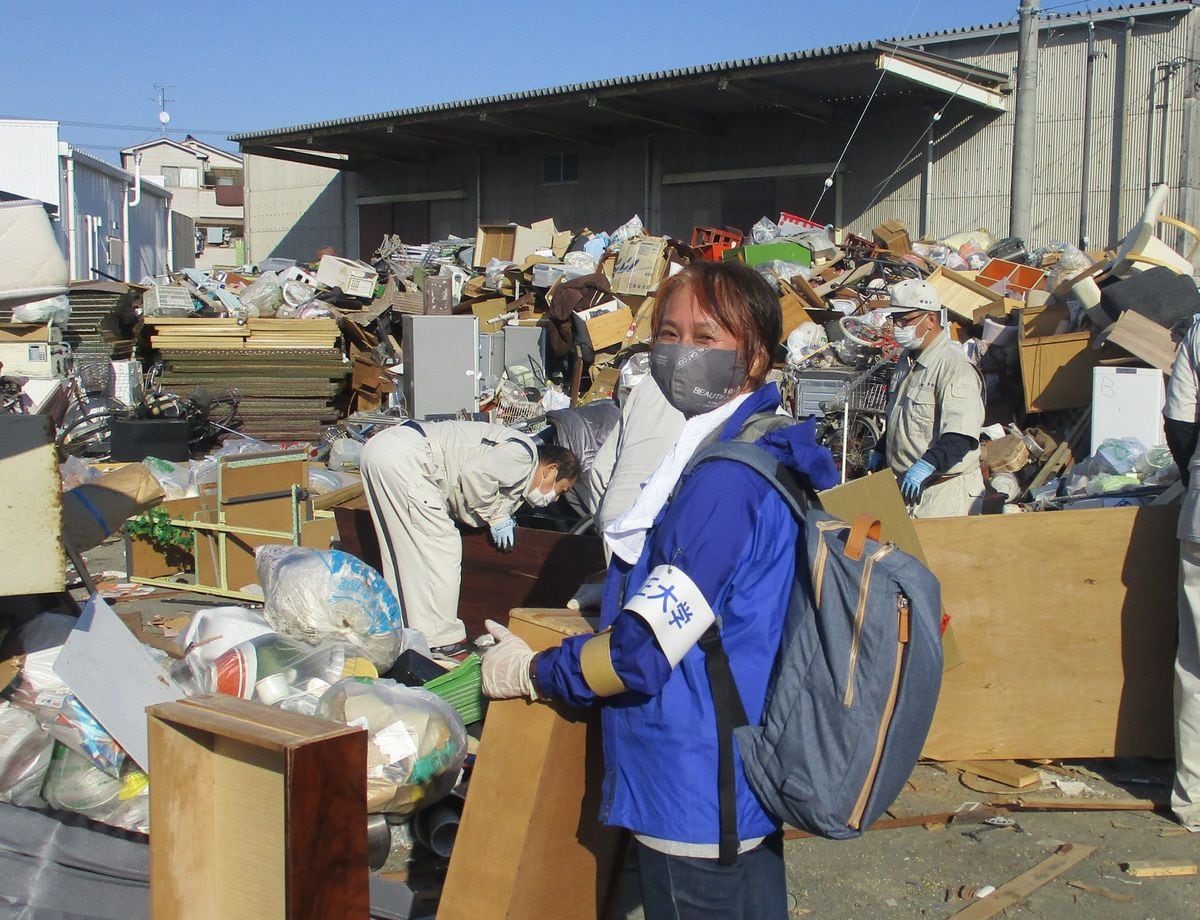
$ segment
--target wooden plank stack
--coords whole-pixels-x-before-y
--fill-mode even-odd
[[[202,389],[217,397],[234,388],[241,398],[239,409],[240,431],[253,437],[273,441],[317,440],[323,428],[339,419],[350,368],[343,356],[337,322],[332,319],[251,319],[241,323],[231,318],[155,318],[144,321],[149,347],[164,364],[163,385],[172,392],[190,396]]]

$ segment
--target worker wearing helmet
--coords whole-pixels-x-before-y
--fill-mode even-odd
[[[887,465],[897,477],[913,518],[962,516],[968,514],[985,489],[980,468],[979,435],[984,419],[983,385],[979,373],[941,324],[941,304],[935,287],[922,279],[908,279],[891,287],[891,311],[894,338],[904,349],[889,386],[885,442],[876,447],[869,466],[873,471]]]

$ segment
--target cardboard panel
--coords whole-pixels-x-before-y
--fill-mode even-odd
[[[596,710],[583,714],[540,703],[508,700],[491,702],[438,910],[438,920],[535,920],[552,916],[558,920],[589,920],[610,915],[624,861],[625,832],[598,823],[600,783],[603,767]],[[570,610],[512,610],[509,627],[536,651],[557,645],[565,636],[592,633],[593,625]]]
[[[62,496],[52,421],[46,416],[0,416],[0,482],[4,483],[5,500],[0,503],[0,558],[6,560],[0,579],[0,596],[59,592],[65,589],[66,557],[61,543],[62,523]]]

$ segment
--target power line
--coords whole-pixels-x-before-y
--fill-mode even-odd
[[[51,118],[42,120],[54,121],[63,126],[113,130],[158,133],[162,125],[149,126],[145,125],[128,125],[64,120]],[[197,135],[212,135],[224,137],[237,132],[232,129],[228,130],[185,128],[170,128],[170,132]],[[1,118],[16,120],[28,120],[27,117],[10,115],[0,116]]]

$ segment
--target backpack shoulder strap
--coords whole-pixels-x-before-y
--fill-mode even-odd
[[[734,729],[747,723],[747,718],[718,629],[714,623],[698,641],[705,654],[706,670],[714,703],[718,742],[719,860],[721,865],[734,865],[737,860],[739,837],[737,826],[733,740]],[[744,464],[759,473],[778,493],[798,522],[804,524],[808,501],[792,473],[778,460],[767,451],[748,440],[735,439],[710,445],[697,452],[686,467],[685,475],[703,463],[718,459],[730,460]]]
[[[797,520],[801,522],[805,520],[810,502],[788,468],[766,450],[756,444],[743,441],[735,440],[717,443],[701,449],[692,457],[684,471],[685,476],[703,463],[718,459],[730,460],[741,463],[755,470],[775,489]]]

